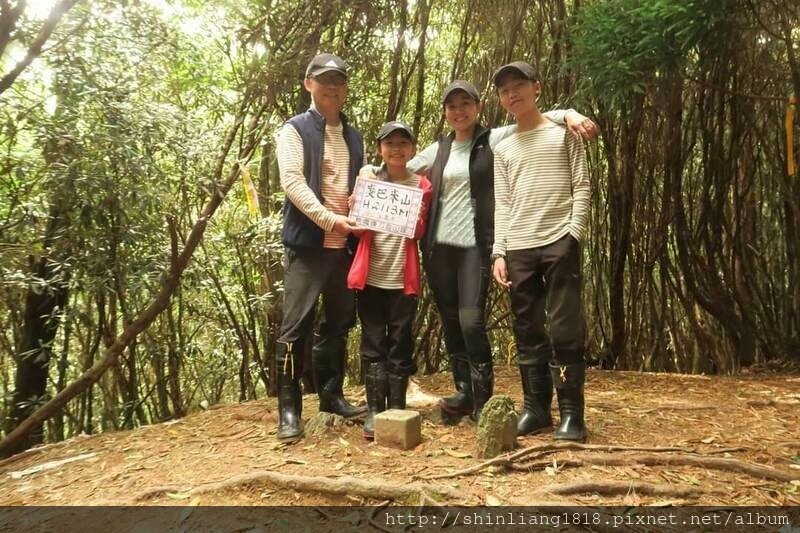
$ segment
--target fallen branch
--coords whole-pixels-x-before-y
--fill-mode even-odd
[[[750,449],[747,447],[734,447],[730,448],[723,448],[713,449],[707,450],[701,453],[708,455],[716,455],[725,453],[740,452],[748,451]],[[698,453],[697,451],[693,453]]]
[[[233,477],[222,481],[204,484],[184,492],[179,487],[158,487],[147,490],[135,497],[136,502],[169,493],[179,493],[188,497],[200,494],[228,489],[238,486],[262,482],[299,491],[341,495],[354,495],[371,499],[396,500],[418,497],[424,490],[450,498],[459,498],[459,492],[448,486],[409,483],[403,484],[392,484],[385,481],[375,481],[347,476],[333,478],[284,474],[272,471],[259,471]]]
[[[676,447],[645,447],[587,444],[572,442],[556,442],[542,445],[534,445],[512,453],[496,457],[464,469],[446,473],[427,476],[416,476],[420,479],[428,480],[453,478],[472,474],[493,466],[508,467],[520,459],[537,452],[546,453],[562,450],[577,450],[618,451],[670,452],[692,452],[692,450]]]
[[[11,456],[4,459],[0,460],[0,473],[9,469],[12,464],[24,459],[52,449],[59,446],[63,448],[67,445],[90,437],[90,435],[84,434],[80,434],[66,440],[37,446]]]
[[[584,465],[607,466],[631,466],[635,465],[654,466],[691,466],[715,470],[726,471],[749,475],[758,478],[784,482],[790,482],[794,480],[800,480],[800,472],[795,473],[780,470],[767,466],[746,462],[731,458],[708,457],[700,455],[672,454],[667,455],[645,454],[638,454],[634,455],[590,455],[577,459],[570,459],[555,462],[559,466],[579,467]],[[527,470],[538,467],[552,466],[552,460],[522,464],[509,465],[513,470]]]
[[[677,486],[661,484],[654,484],[643,482],[637,482],[599,481],[587,480],[583,481],[548,485],[541,488],[538,492],[564,496],[590,493],[604,496],[625,495],[635,493],[640,495],[657,496],[691,497],[709,493],[697,487],[685,486]]]
[[[86,460],[94,457],[98,454],[91,452],[58,460],[50,461],[19,471],[10,472],[9,475],[12,479],[20,479],[28,475],[48,470],[54,469],[69,463]]]
[[[44,451],[53,444],[47,444],[49,445],[40,446],[33,448],[4,459],[0,461],[0,469],[4,470],[6,466],[33,455],[36,455]]]

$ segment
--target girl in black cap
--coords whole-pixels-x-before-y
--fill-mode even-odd
[[[363,429],[364,438],[371,440],[374,436],[374,416],[387,409],[405,409],[408,377],[417,371],[413,356],[413,344],[412,329],[420,287],[419,262],[417,242],[425,232],[426,211],[429,203],[431,186],[427,179],[408,170],[406,165],[415,154],[416,140],[409,126],[402,121],[390,121],[383,125],[377,136],[378,152],[384,163],[377,172],[378,179],[407,187],[419,188],[423,191],[419,213],[412,238],[390,233],[367,230],[360,233],[358,246],[348,277],[348,287],[358,291],[357,306],[362,332],[359,350],[363,361],[368,410]],[[376,190],[360,199],[370,209],[385,207],[389,204],[394,208],[403,208],[405,197],[395,189],[396,199],[391,201]],[[355,201],[352,195],[349,200],[351,210]]]

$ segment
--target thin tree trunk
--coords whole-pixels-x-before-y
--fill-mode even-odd
[[[420,11],[421,20],[420,25],[421,27],[418,53],[418,69],[414,118],[413,129],[415,135],[419,135],[422,118],[424,103],[424,94],[426,70],[426,61],[425,54],[427,39],[427,33],[432,0],[420,0],[418,7]]]
[[[407,0],[399,0],[397,6],[397,10],[399,17],[399,25],[397,31],[397,43],[393,52],[389,76],[389,90],[387,106],[386,121],[395,120],[399,109],[400,98],[399,97],[399,78],[401,70],[402,58],[405,47],[405,33],[407,29]]]

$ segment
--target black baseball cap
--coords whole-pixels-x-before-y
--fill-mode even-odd
[[[306,70],[306,78],[320,75],[326,72],[333,71],[338,72],[347,78],[347,65],[342,59],[335,55],[327,53],[323,53],[315,56],[309,63]]]
[[[516,61],[502,66],[496,70],[493,76],[493,82],[496,87],[501,77],[507,74],[514,73],[521,75],[525,78],[532,81],[539,81],[539,77],[535,68],[528,63],[521,61]]]
[[[455,80],[448,85],[444,90],[442,96],[442,104],[444,104],[447,98],[455,91],[462,91],[475,100],[480,101],[480,94],[476,87],[468,81],[462,80]]]
[[[410,126],[402,121],[396,120],[387,122],[381,127],[376,139],[379,142],[393,133],[397,131],[403,131],[413,142],[417,142]]]

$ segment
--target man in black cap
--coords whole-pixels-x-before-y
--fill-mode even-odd
[[[583,144],[563,127],[552,123],[543,116],[536,103],[542,88],[536,70],[526,62],[518,61],[503,66],[496,71],[494,79],[502,107],[516,118],[517,132],[497,145],[494,152],[495,200],[495,240],[493,246],[493,275],[498,283],[510,289],[514,333],[523,384],[524,408],[518,423],[518,434],[525,435],[551,428],[550,404],[554,384],[557,392],[561,422],[555,432],[555,439],[584,441],[587,434],[584,422],[585,326],[581,293],[581,244],[586,235],[590,202],[590,184]]]
[[[322,296],[322,317],[317,338],[312,351],[312,371],[322,411],[350,417],[363,413],[366,409],[353,407],[344,398],[342,388],[345,368],[347,336],[355,321],[355,295],[347,286],[347,276],[352,260],[354,222],[349,219],[347,199],[352,191],[358,172],[364,162],[364,146],[361,134],[349,125],[342,111],[347,93],[347,66],[343,60],[333,54],[319,54],[308,63],[304,85],[311,95],[312,104],[309,110],[288,120],[278,134],[277,150],[281,184],[286,196],[283,215],[282,241],[284,245],[284,296],[283,319],[277,344],[275,359],[278,387],[279,421],[277,437],[283,441],[294,441],[302,435],[300,380],[305,346],[311,339],[317,300]]]

